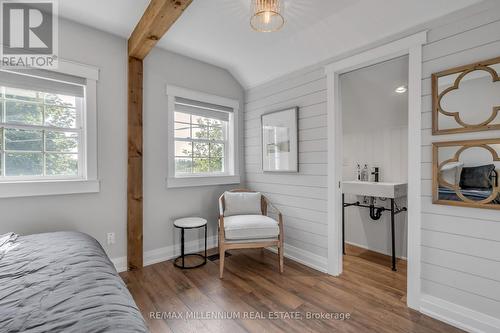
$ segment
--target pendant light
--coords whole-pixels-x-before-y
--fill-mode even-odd
[[[283,27],[285,21],[283,14],[284,11],[283,0],[252,0],[251,11],[252,9],[250,24],[253,29],[259,32],[272,32],[277,31]]]

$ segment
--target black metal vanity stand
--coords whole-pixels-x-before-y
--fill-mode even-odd
[[[343,253],[345,256],[345,208],[347,207],[354,206],[368,208],[378,210],[381,212],[386,211],[390,211],[391,215],[391,229],[392,263],[392,270],[395,271],[397,270],[396,265],[395,240],[395,215],[408,210],[406,207],[395,209],[395,203],[394,198],[390,198],[391,208],[387,208],[380,206],[362,204],[358,201],[354,203],[345,203],[345,195],[343,192],[342,197],[342,207],[343,205],[342,214],[342,240],[343,244],[342,247]]]

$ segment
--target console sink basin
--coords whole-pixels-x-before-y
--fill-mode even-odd
[[[396,198],[403,197],[407,196],[407,183],[374,182],[354,181],[342,181],[342,187],[343,193],[348,194],[353,194],[357,195],[366,196],[388,198]]]

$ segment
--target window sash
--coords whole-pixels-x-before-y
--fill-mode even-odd
[[[84,146],[84,141],[85,129],[83,125],[84,100],[80,96],[76,96],[76,106],[66,108],[75,110],[75,127],[62,127],[45,125],[46,115],[46,111],[45,106],[53,106],[57,104],[48,103],[45,98],[39,101],[29,101],[17,99],[6,98],[5,92],[6,88],[14,88],[29,91],[33,91],[51,94],[58,94],[58,92],[50,91],[38,91],[30,89],[30,87],[21,87],[1,86],[1,94],[0,101],[3,105],[0,124],[1,142],[0,152],[1,164],[0,182],[12,181],[51,180],[70,180],[83,179],[85,171]],[[38,153],[42,155],[42,175],[6,176],[6,154],[10,153]],[[37,125],[6,122],[7,111],[6,106],[6,101],[13,101],[31,104],[37,104],[42,106],[42,116],[41,125]],[[7,149],[5,136],[8,129],[32,131],[42,131],[42,150],[15,150]],[[77,171],[76,175],[47,175],[47,155],[51,154],[77,155]],[[77,142],[77,152],[70,152],[47,150],[47,132],[68,133],[75,133]]]

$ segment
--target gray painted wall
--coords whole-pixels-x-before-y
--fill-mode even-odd
[[[127,43],[125,39],[72,22],[60,20],[60,58],[95,66],[101,69],[97,95],[98,111],[98,173],[101,184],[101,193],[6,199],[0,199],[1,222],[0,233],[11,231],[24,234],[62,230],[77,230],[88,233],[99,240],[111,258],[126,256],[127,110]],[[160,49],[154,49],[145,62],[144,75],[144,175],[144,247],[146,251],[167,247],[175,242],[171,219],[181,216],[195,215],[209,218],[210,233],[215,235],[217,210],[217,197],[226,187],[219,186],[177,189],[167,189],[165,183],[167,175],[167,106],[166,83],[174,84],[243,101],[243,91],[239,84],[226,70]],[[106,245],[106,232],[116,232],[116,244],[111,246]]]
[[[422,168],[422,292],[496,318],[500,318],[500,215],[497,211],[435,205],[431,204],[431,141],[454,140],[461,138],[478,138],[499,137],[499,131],[432,137],[431,132],[431,73],[449,68],[500,56],[500,6],[491,2],[484,6],[477,6],[408,32],[412,33],[429,28],[429,41],[423,51]],[[282,209],[285,216],[286,244],[327,258],[326,192],[327,172],[326,85],[324,72],[321,66],[337,58],[305,69],[246,91],[245,145],[247,180],[250,187],[264,192]],[[300,172],[296,175],[262,174],[260,163],[259,115],[290,106],[300,106],[299,132],[300,140]]]

